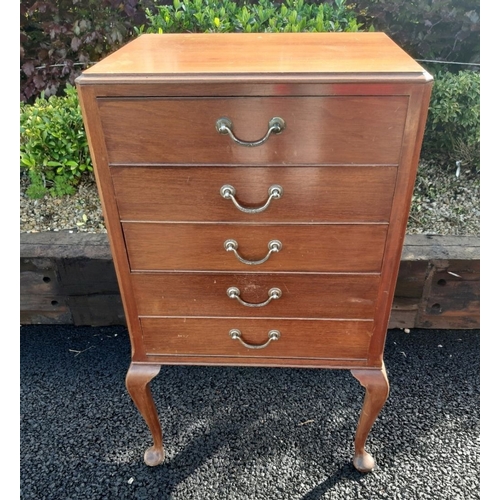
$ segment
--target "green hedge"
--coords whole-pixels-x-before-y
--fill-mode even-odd
[[[269,0],[260,0],[256,3],[243,1],[238,3],[227,0],[218,1],[208,0],[174,0],[172,5],[156,5],[155,14],[151,9],[146,9],[149,24],[141,26],[135,30],[137,34],[148,32],[221,32],[234,31],[251,32],[274,31],[290,32],[307,31],[356,31],[360,28],[354,12],[346,6],[345,0],[335,0],[334,4],[307,3],[303,0],[286,0],[278,6]],[[41,197],[48,193],[54,196],[73,194],[83,172],[92,171],[90,157],[75,89],[68,85],[63,96],[58,97],[53,95],[47,100],[41,95],[33,105],[21,103],[21,167],[28,170],[31,183],[27,193],[31,198]],[[80,0],[77,7],[81,8]]]
[[[66,83],[72,84],[84,68],[125,44],[139,32],[160,31],[166,32],[199,31],[312,31],[350,31],[375,29],[386,33],[415,58],[479,63],[480,6],[477,0],[355,0],[314,0],[300,1],[278,0],[274,2],[267,0],[204,1],[156,0],[20,0],[20,33],[21,37],[20,82],[21,100],[32,103],[37,96],[63,95]],[[461,66],[451,65],[446,70],[455,72]]]
[[[175,0],[172,6],[172,0],[21,0],[20,11],[21,50],[20,73],[20,96],[22,101],[31,103],[44,92],[45,96],[63,95],[66,83],[74,84],[75,79],[85,67],[119,48],[136,36],[138,32],[148,32],[160,29],[164,32],[207,31],[260,31],[266,24],[271,31],[310,31],[314,29],[322,31],[355,31],[359,26],[353,9],[343,0],[321,4],[314,0],[279,1],[275,4],[268,0],[250,0],[231,2],[226,0],[216,1]]]
[[[457,74],[448,72],[436,73],[424,138],[422,155],[427,158],[442,157],[453,165],[457,161],[461,161],[463,165],[471,168],[476,171],[480,171],[480,73],[472,71],[461,71]]]
[[[153,0],[20,0],[20,39],[21,43],[20,66],[20,88],[21,100],[33,104],[35,99],[43,92],[46,97],[53,95],[64,95],[64,89],[67,83],[74,84],[74,80],[89,63],[97,61],[120,47],[135,36],[134,27],[142,24],[145,20],[144,7],[155,5]]]
[[[230,0],[183,0],[173,0],[172,5],[158,5],[154,13],[150,9],[146,9],[146,15],[149,22],[148,26],[143,25],[137,29],[137,33],[208,32],[294,32],[315,31],[319,32],[332,31],[358,31],[362,25],[358,23],[356,14],[352,7],[347,5],[345,0],[336,0],[331,3],[307,3],[303,0],[285,0],[282,4],[277,4],[271,0],[245,1],[237,3]]]
[[[60,196],[73,193],[83,173],[92,171],[90,154],[77,94],[76,88],[68,85],[65,91],[65,96],[52,96],[47,99],[43,97],[37,98],[33,105],[21,103],[21,110],[20,123],[21,127],[20,154],[21,168],[27,170],[30,180],[27,195],[32,198],[39,198],[48,193],[54,196]]]
[[[75,87],[67,86],[66,95],[61,97],[52,96],[48,99],[40,98],[32,105],[21,103],[21,168],[28,170],[31,182],[27,195],[33,198],[44,196],[47,192],[55,196],[73,193],[82,175],[92,171],[91,161]],[[446,72],[436,75],[429,111],[421,156],[429,160],[437,159],[441,165],[443,158],[452,167],[456,161],[461,161],[463,165],[479,172],[480,138],[480,76],[478,72],[464,71],[457,74]]]
[[[203,0],[174,0],[172,5],[157,5],[155,11],[145,9],[148,22],[135,29],[136,33],[197,32],[252,32],[275,31],[287,32],[310,31],[357,31],[363,27],[356,21],[356,13],[342,0],[336,0],[332,3],[307,3],[303,0],[286,0],[280,4],[275,4],[269,0],[260,0],[256,2],[243,2]],[[93,171],[75,87],[68,85],[63,96],[45,99],[43,95],[32,104],[21,103],[21,167],[28,171],[31,182],[27,195],[34,198],[43,196],[47,193],[56,196],[73,193],[83,173]],[[479,72],[464,71],[457,74],[446,72],[436,74],[423,147],[423,155],[428,159],[439,156],[468,164],[479,170]]]
[[[414,58],[467,63],[479,63],[480,57],[480,0],[355,0],[356,10],[359,14],[359,20],[367,25],[373,25],[377,31],[382,31],[386,33]],[[446,65],[446,70],[454,72],[458,69],[464,69],[464,66]]]

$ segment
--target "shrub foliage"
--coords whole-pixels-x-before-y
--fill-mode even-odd
[[[480,53],[480,4],[478,0],[356,0],[356,9],[360,15],[360,19],[368,25],[373,25],[377,31],[382,31],[386,33],[415,58],[470,63],[479,63]],[[451,65],[445,69],[453,71],[455,67]]]
[[[91,161],[80,108],[76,88],[68,85],[65,91],[65,96],[52,96],[47,99],[43,97],[37,98],[33,105],[21,103],[21,167],[27,170],[31,182],[26,193],[32,198],[38,198],[43,196],[47,193],[57,196],[75,193],[75,188],[84,172],[92,172]]]
[[[479,63],[479,2],[475,0],[417,0],[409,2],[404,0],[293,0],[238,0],[234,1],[177,0],[21,0],[20,17],[21,59],[21,101],[32,102],[43,91],[46,97],[53,95],[63,95],[66,83],[71,83],[88,64],[98,61],[130,40],[137,32],[225,31],[348,31],[375,29],[389,35],[415,58]]]
[[[423,155],[428,157],[443,156],[455,161],[459,161],[475,170],[479,170],[480,148],[480,73],[472,71],[462,71],[458,73],[444,72],[436,74],[423,143]]]
[[[149,26],[142,25],[136,32],[158,33],[179,32],[294,32],[315,31],[319,32],[332,31],[357,31],[361,26],[351,6],[347,6],[345,0],[336,0],[331,3],[307,3],[303,0],[285,0],[280,5],[271,0],[245,1],[237,3],[230,0],[173,0],[172,5],[158,5],[154,12],[147,8],[145,12],[149,22]]]
[[[372,28],[371,24],[361,25],[360,20],[381,23],[381,18],[390,28],[386,33],[406,33],[399,43],[416,47],[412,54],[436,57],[467,57],[475,61],[474,32],[479,23],[474,10],[468,10],[472,0],[445,0],[405,2],[405,9],[400,9],[402,0],[359,0],[355,3],[344,0],[308,3],[304,0],[284,0],[280,2],[269,0],[183,0],[164,1],[160,0],[21,0],[21,72],[21,167],[28,171],[31,182],[27,195],[40,198],[48,192],[55,196],[73,193],[83,173],[93,171],[76,91],[71,84],[82,68],[74,62],[88,63],[99,60],[139,33],[196,32],[246,32],[355,31]],[[457,74],[445,71],[436,74],[423,146],[423,155],[430,158],[436,154],[467,163],[479,170],[479,72],[462,71]],[[439,24],[462,27],[457,31],[436,36]],[[416,10],[417,6],[425,12],[423,24]]]
[[[128,0],[21,0],[20,17],[21,59],[21,101],[31,102],[43,92],[46,97],[53,95],[63,95],[66,83],[73,84],[74,80],[89,63],[96,62],[128,41],[134,36],[133,27],[145,22],[144,5],[153,4],[153,0],[148,1]]]

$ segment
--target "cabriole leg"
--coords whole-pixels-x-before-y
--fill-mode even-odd
[[[153,446],[147,449],[144,455],[144,460],[147,465],[154,466],[161,464],[164,460],[165,456],[162,440],[162,432],[156,407],[151,394],[150,386],[150,382],[160,371],[162,365],[149,365],[145,364],[131,363],[126,378],[126,387],[135,405],[143,417],[151,432],[153,440]]]
[[[375,461],[373,457],[365,451],[366,440],[374,422],[387,399],[389,392],[389,385],[384,365],[381,370],[371,370],[367,369],[351,370],[352,374],[366,390],[363,406],[360,416],[355,437],[355,452],[353,462],[355,468],[361,472],[371,472],[375,467]]]

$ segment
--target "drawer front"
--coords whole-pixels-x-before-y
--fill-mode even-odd
[[[324,275],[246,274],[184,273],[159,273],[157,274],[132,274],[131,279],[139,316],[195,316],[319,318],[370,319],[375,316],[375,305],[380,278],[376,275]]]
[[[276,358],[353,359],[365,359],[373,330],[373,321],[309,320],[215,318],[141,318],[141,323],[144,347],[147,355],[183,356],[207,356],[246,358]],[[240,331],[242,341],[253,346],[261,346],[269,342],[268,346],[258,349],[247,348],[236,338],[230,337],[230,331],[235,329]],[[279,330],[279,339],[269,341],[269,332],[275,330]]]
[[[313,222],[387,222],[389,218],[397,171],[397,167],[341,167],[257,167],[249,168],[163,167],[112,167],[111,171],[118,208],[122,220],[162,221],[196,221]],[[237,207],[231,199],[221,197],[221,188],[227,185],[232,186],[235,192],[233,196],[242,209],[257,209],[265,206],[269,198],[269,189],[274,185],[279,185],[282,189],[281,197],[272,200],[264,211],[257,213],[247,213]]]
[[[316,96],[312,97],[183,98],[98,98],[98,104],[110,164],[253,164],[257,165],[312,164],[398,164],[408,103],[407,96]],[[275,116],[285,120],[285,129],[279,134],[271,134],[266,142],[256,147],[244,147],[233,141],[230,136],[218,133],[215,122],[222,117],[228,117],[233,125],[232,129],[236,138],[245,141],[256,141],[264,138],[269,128],[268,122]]]
[[[149,270],[160,271],[174,270],[227,271],[342,272],[380,272],[388,226],[384,224],[358,225],[330,224],[295,225],[275,224],[260,225],[216,224],[201,224],[139,223],[129,222],[122,225],[126,243],[131,271]],[[234,251],[225,249],[225,243],[229,240],[236,242],[238,255],[249,262],[267,261],[254,265],[240,262]],[[271,242],[278,240],[281,244],[281,251],[272,253],[268,250]]]

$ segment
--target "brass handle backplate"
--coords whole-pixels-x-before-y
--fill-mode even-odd
[[[279,339],[281,335],[278,330],[270,330],[268,333],[268,340],[264,344],[256,345],[246,343],[241,337],[241,331],[237,329],[231,329],[229,332],[229,336],[234,340],[239,340],[242,345],[249,349],[262,349],[268,346],[271,342]]]
[[[259,260],[255,261],[248,260],[240,256],[237,250],[238,246],[237,240],[229,239],[224,242],[224,249],[227,251],[233,251],[239,261],[245,264],[250,265],[258,265],[263,263],[267,261],[272,253],[279,252],[282,248],[282,243],[278,240],[273,240],[269,241],[268,246],[268,252],[266,256]]]
[[[286,128],[285,121],[279,117],[274,117],[269,121],[267,133],[261,139],[254,141],[245,141],[237,138],[233,133],[232,129],[233,125],[231,120],[226,117],[221,117],[216,122],[215,126],[218,133],[222,135],[229,135],[234,142],[242,146],[249,147],[255,147],[264,144],[269,138],[272,133],[279,134]]]
[[[221,196],[225,199],[231,199],[236,207],[241,211],[245,213],[253,214],[262,212],[266,210],[269,206],[272,200],[281,198],[283,194],[283,188],[279,185],[271,185],[268,190],[268,199],[263,206],[256,208],[250,208],[244,207],[238,203],[235,197],[236,189],[231,185],[223,185],[220,190]]]
[[[270,303],[274,299],[278,299],[281,297],[282,293],[280,289],[274,287],[268,290],[268,298],[266,301],[259,303],[250,303],[245,301],[241,299],[240,294],[240,290],[236,287],[232,286],[227,289],[227,293],[228,297],[232,299],[236,299],[239,303],[247,307],[262,307]]]

